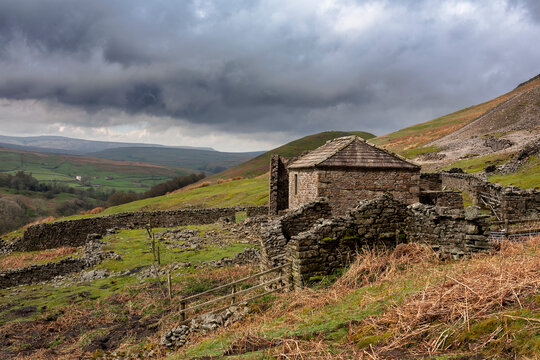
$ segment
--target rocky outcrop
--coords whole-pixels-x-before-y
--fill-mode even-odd
[[[190,325],[182,325],[171,329],[163,333],[160,342],[162,346],[169,347],[179,347],[183,346],[187,343],[190,334],[198,332],[203,333],[208,333],[224,326],[228,326],[233,323],[239,321],[249,313],[249,309],[244,302],[242,304],[235,306],[231,306],[222,312],[217,314],[211,313],[204,314],[193,319]]]

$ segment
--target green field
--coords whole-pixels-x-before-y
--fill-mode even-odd
[[[19,171],[30,173],[40,182],[56,182],[79,188],[89,189],[90,186],[85,186],[75,178],[78,176],[87,177],[91,186],[96,190],[111,191],[109,190],[143,192],[154,185],[171,179],[176,176],[189,174],[191,171],[185,169],[148,164],[124,162],[78,156],[45,154],[0,148],[0,173],[11,174],[13,175]]]

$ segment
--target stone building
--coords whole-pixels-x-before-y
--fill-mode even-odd
[[[348,209],[353,206],[360,200],[371,199],[383,193],[391,193],[394,198],[407,204],[411,204],[419,201],[419,183],[420,167],[410,163],[393,154],[367,143],[357,136],[347,136],[330,141],[318,148],[298,158],[286,163],[286,174],[288,178],[288,191],[281,191],[281,197],[288,192],[288,209],[294,209],[323,197],[327,198],[334,214],[344,213]],[[275,158],[274,174],[271,174],[271,193],[272,191],[272,182],[283,183],[284,171],[278,162],[287,160]],[[280,195],[279,189],[273,192]],[[282,211],[283,206],[277,208]]]

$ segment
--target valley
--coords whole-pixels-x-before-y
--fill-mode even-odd
[[[222,157],[227,169],[170,193],[45,222],[86,221],[99,217],[118,216],[120,226],[96,226],[96,234],[74,230],[71,239],[82,239],[84,244],[71,244],[38,251],[8,251],[28,231],[23,228],[1,235],[3,250],[0,259],[4,279],[17,272],[69,262],[86,264],[83,269],[0,289],[0,357],[8,359],[133,359],[137,358],[174,359],[428,359],[522,358],[535,359],[540,351],[538,324],[540,320],[539,286],[538,221],[512,223],[506,230],[533,234],[518,242],[488,240],[489,232],[502,224],[485,205],[482,209],[461,208],[474,202],[468,191],[479,184],[495,192],[500,202],[538,194],[534,190],[540,188],[539,135],[540,104],[536,104],[540,80],[534,79],[498,98],[434,120],[378,137],[366,133],[331,131],[307,136],[235,165]],[[442,191],[462,200],[457,209],[422,204],[383,206],[380,215],[372,216],[369,208],[391,200],[368,200],[355,210],[359,218],[336,217],[320,218],[308,212],[323,205],[316,203],[273,217],[248,212],[258,206],[264,212],[269,203],[269,163],[272,155],[294,158],[333,139],[355,134],[421,166],[427,179],[435,179],[435,172],[453,170],[438,180]],[[41,181],[71,181],[75,173],[90,177],[91,188],[117,180],[115,188],[140,192],[155,182],[189,172],[188,168],[174,167],[175,150],[155,164],[53,154],[45,155],[10,149],[0,152],[11,175],[24,167]],[[268,260],[268,239],[272,239],[281,220],[283,235],[311,247],[304,253],[293,254],[292,273],[313,268],[318,254],[328,252],[335,263],[331,243],[338,249],[350,242],[368,241],[369,231],[382,227],[369,241],[395,240],[392,247],[358,246],[346,265],[331,274],[310,275],[302,288],[290,279],[271,289],[256,288],[257,299],[244,303],[248,296],[242,292],[260,283],[247,283],[230,293],[220,287],[260,273]],[[227,212],[228,216],[202,224],[161,227],[156,219],[170,211],[201,211],[197,209]],[[234,313],[229,299],[188,312],[198,325],[187,329],[182,316],[186,298],[203,294],[197,305],[234,293]],[[108,157],[133,155],[133,159],[150,161],[159,155],[127,148],[102,152]],[[469,183],[466,190],[447,190],[442,182]],[[297,228],[286,221],[305,217],[311,221],[310,226]],[[222,313],[208,313],[221,307],[231,312],[225,321]],[[43,206],[50,206],[36,194],[27,195]],[[2,197],[20,196],[13,190],[2,190]],[[445,244],[449,238],[460,239],[461,233],[468,241]],[[502,187],[509,185],[529,189],[520,192]],[[408,224],[390,231],[386,229],[402,221]],[[52,201],[65,201],[71,197],[60,195]],[[479,252],[466,254],[463,248],[474,249]],[[443,247],[453,256],[441,256]],[[219,288],[213,297],[205,292]],[[46,224],[33,230],[47,231]],[[320,246],[309,245],[315,238]],[[70,186],[85,187],[75,181]],[[186,160],[200,161],[187,155]]]

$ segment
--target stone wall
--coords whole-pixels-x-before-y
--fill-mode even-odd
[[[421,173],[420,176],[420,184],[419,182],[420,191],[441,191],[442,189],[442,181],[441,174],[439,173]]]
[[[399,243],[412,241],[426,243],[445,256],[457,258],[479,251],[486,251],[491,248],[488,239],[489,225],[488,216],[479,214],[477,208],[451,209],[417,203],[408,205],[386,194],[375,199],[362,201],[343,215],[330,217],[329,203],[324,200],[300,207],[286,216],[276,219],[262,236],[262,263],[263,269],[274,267],[288,261],[292,262],[292,280],[296,288],[303,286],[313,279],[323,275],[328,275],[347,265],[362,247],[393,247]],[[279,257],[279,261],[273,261],[271,257]],[[328,212],[323,215],[320,210]]]
[[[445,191],[422,191],[420,194],[420,203],[428,205],[433,205],[441,207],[447,207],[453,209],[462,209],[464,205],[463,204],[463,197],[461,192]]]
[[[303,232],[291,237],[287,250],[289,259],[292,263],[292,280],[295,288],[300,288],[307,284],[310,280],[319,276],[332,274],[350,263],[359,249],[366,247],[392,247],[405,240],[404,230],[405,226],[406,205],[391,198],[391,196],[383,195],[377,199],[360,202],[358,206],[343,216],[338,216],[317,223],[308,231]]]
[[[289,201],[289,180],[288,171],[286,167],[288,160],[278,155],[273,155],[270,162],[269,193],[269,215],[278,215],[280,211],[288,209]]]
[[[283,216],[272,221],[262,230],[261,243],[261,269],[266,270],[282,264],[286,261],[286,257],[287,245],[291,237],[310,228],[320,219],[330,216],[331,211],[327,199],[319,199],[319,200],[302,206],[290,212]]]
[[[423,243],[430,245],[433,249],[439,252],[444,256],[449,257],[458,258],[469,255],[473,253],[491,250],[491,245],[489,238],[490,224],[488,220],[489,216],[480,214],[477,207],[469,207],[464,210],[456,210],[420,204],[414,204],[408,207],[408,215],[406,221],[406,231],[407,241]]]
[[[530,219],[540,219],[540,191],[530,190],[523,190],[515,188],[506,188],[501,193],[500,198],[501,204],[500,208],[502,216],[502,220],[507,221]]]
[[[268,215],[269,211],[269,210],[268,206],[259,206],[255,207],[245,207],[246,215],[248,218],[258,216],[263,216]]]
[[[92,233],[102,235],[106,235],[107,229],[116,228],[122,229],[131,228],[143,228],[149,224],[153,227],[169,227],[215,223],[222,218],[235,219],[235,208],[213,208],[209,209],[189,209],[165,211],[123,213],[106,216],[32,225],[26,229],[22,237],[8,246],[10,251],[34,251],[67,246],[77,247],[86,244],[87,235]]]
[[[473,201],[473,205],[484,206],[480,196],[484,194],[497,200],[500,204],[493,207],[502,220],[514,221],[515,220],[540,218],[540,192],[532,189],[524,190],[517,187],[505,187],[495,183],[492,183],[477,176],[469,174],[441,173],[442,184],[444,188],[459,190],[469,194]]]
[[[441,176],[442,189],[458,190],[467,193],[472,200],[474,205],[480,205],[479,194],[481,192],[497,196],[498,191],[497,186],[477,176],[471,174],[451,173],[444,172],[440,174]]]
[[[50,280],[58,276],[61,276],[82,271],[84,269],[92,267],[105,260],[118,258],[118,255],[112,252],[102,252],[101,249],[103,243],[94,241],[87,244],[83,252],[83,256],[79,258],[72,257],[68,257],[56,262],[51,262],[39,265],[33,265],[26,267],[0,271],[0,289],[16,286],[37,283]]]

